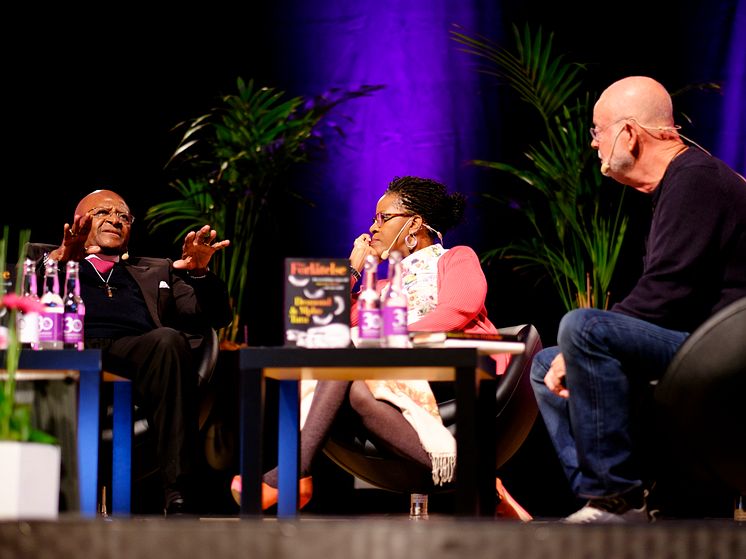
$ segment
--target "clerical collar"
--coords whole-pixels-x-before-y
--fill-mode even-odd
[[[120,259],[120,255],[91,254],[86,257],[86,261],[87,260],[97,259],[117,263]]]

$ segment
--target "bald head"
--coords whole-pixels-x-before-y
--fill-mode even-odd
[[[94,208],[103,206],[110,207],[116,207],[123,211],[129,212],[129,208],[123,198],[115,192],[110,190],[95,190],[80,200],[75,210],[75,214],[82,215]]]
[[[605,89],[594,106],[593,115],[594,128],[591,147],[598,150],[602,174],[646,193],[652,192],[657,186],[673,158],[685,148],[674,123],[671,97],[662,84],[651,78],[643,76],[632,76],[618,80]]]
[[[642,125],[652,127],[669,127],[674,126],[672,101],[670,95],[662,85],[654,79],[643,76],[632,76],[617,81],[612,84],[602,93],[597,102],[594,111],[602,112],[610,121],[626,118],[634,118]]]

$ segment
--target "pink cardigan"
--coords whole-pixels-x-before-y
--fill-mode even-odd
[[[496,333],[497,329],[488,318],[485,303],[487,291],[487,283],[479,260],[475,252],[469,246],[455,246],[447,251],[438,261],[438,304],[434,309],[418,321],[409,325],[409,331],[461,331],[473,333]],[[509,355],[502,354],[491,356],[496,360],[497,374],[503,373],[509,360]],[[351,323],[354,327],[358,323],[357,300],[359,294],[352,293]],[[389,280],[378,280],[377,289],[379,294]]]

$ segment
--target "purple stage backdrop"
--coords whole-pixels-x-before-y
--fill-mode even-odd
[[[688,11],[669,13],[664,6],[648,16],[655,20],[666,17],[686,40],[673,39],[656,47],[656,57],[671,56],[671,63],[662,66],[650,54],[652,45],[637,44],[622,57],[613,39],[590,45],[572,29],[582,28],[576,19],[555,5],[555,18],[541,2],[482,2],[478,0],[386,0],[349,2],[345,0],[285,1],[273,13],[272,29],[277,80],[293,94],[313,95],[333,87],[343,88],[361,84],[379,84],[386,87],[371,97],[351,101],[338,109],[337,122],[346,132],[345,138],[331,141],[324,161],[309,168],[299,180],[317,206],[304,214],[327,225],[315,228],[304,250],[311,256],[347,256],[353,238],[369,227],[377,200],[393,176],[408,174],[433,177],[468,196],[467,222],[446,237],[446,247],[463,241],[478,250],[496,245],[495,236],[507,234],[490,214],[494,209],[476,191],[496,188],[503,176],[468,164],[469,159],[505,160],[505,152],[525,141],[525,123],[515,121],[514,112],[498,106],[505,91],[495,78],[478,73],[475,58],[460,51],[448,32],[456,24],[512,48],[511,24],[529,22],[555,33],[557,48],[568,49],[571,59],[590,63],[601,88],[628,73],[649,73],[673,89],[698,81],[719,81],[722,85],[722,95],[701,93],[691,126],[684,122],[683,132],[743,173],[746,167],[746,113],[744,65],[746,42],[744,19],[746,0],[729,0],[712,4],[693,1]],[[615,20],[604,23],[604,37],[614,37],[625,25]],[[573,48],[584,44],[583,52]]]
[[[734,10],[731,14],[732,22],[725,73],[724,100],[721,115],[721,130],[718,145],[717,155],[746,176],[746,0],[737,0]]]
[[[479,156],[485,128],[485,119],[478,89],[480,76],[468,56],[460,51],[448,32],[454,22],[473,30],[478,28],[476,1],[427,0],[400,2],[391,0],[351,2],[343,0],[327,0],[323,2],[291,2],[292,8],[277,14],[279,36],[293,38],[287,57],[286,80],[295,91],[318,93],[333,87],[343,88],[358,84],[374,84],[385,86],[371,97],[351,101],[337,109],[337,123],[345,130],[345,138],[331,141],[324,165],[317,165],[318,174],[312,173],[307,177],[312,197],[323,204],[321,211],[330,216],[329,226],[314,231],[314,247],[325,256],[347,256],[355,236],[367,230],[371,223],[377,201],[393,177],[408,174],[434,178],[467,195],[471,202],[467,210],[467,224],[446,237],[446,246],[464,238],[475,224],[473,188],[476,169],[466,161]]]

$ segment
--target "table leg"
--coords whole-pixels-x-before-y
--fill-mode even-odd
[[[278,449],[278,498],[277,513],[278,517],[295,517],[298,511],[299,431],[299,382],[295,380],[285,380],[280,382],[279,393],[279,426]]]
[[[97,513],[99,438],[99,424],[101,373],[99,369],[81,369],[79,380],[77,437],[78,437],[78,455],[80,506],[81,515],[89,517],[95,517]]]
[[[261,515],[262,511],[261,507],[262,447],[263,417],[265,389],[264,375],[261,369],[252,368],[249,362],[245,364],[243,354],[239,361],[240,407],[240,471],[242,478],[242,489],[240,511],[240,516]]]
[[[118,381],[113,383],[113,428],[112,451],[112,513],[120,515],[129,515],[131,508],[131,482],[133,419],[132,388],[131,381]]]
[[[457,368],[455,381],[456,403],[456,433],[457,453],[455,511],[457,516],[476,516],[478,512],[478,489],[477,480],[478,468],[477,459],[478,455],[476,426],[477,412],[475,369],[471,368]]]
[[[478,513],[482,516],[493,517],[495,513],[496,499],[495,474],[496,446],[495,430],[496,426],[496,380],[493,378],[489,380],[483,380],[477,385],[478,395],[476,434],[477,438],[477,475]],[[494,368],[494,361],[489,364]]]

